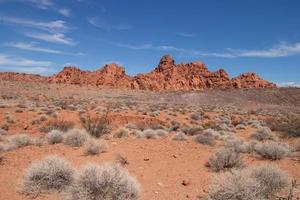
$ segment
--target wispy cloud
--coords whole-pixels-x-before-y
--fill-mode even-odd
[[[195,33],[181,32],[175,32],[176,35],[184,37],[194,37],[197,35]]]
[[[48,8],[53,6],[54,4],[52,0],[20,0],[24,2],[28,2],[33,4],[37,6],[38,8],[43,9],[48,9]]]
[[[295,87],[300,88],[300,83],[292,82],[285,82],[283,83],[276,84],[280,87]]]
[[[160,45],[146,44],[142,44],[134,45],[136,44],[131,44],[116,42],[112,41],[102,40],[104,42],[114,46],[130,49],[135,50],[151,50],[162,51],[175,52],[186,55],[191,56],[210,56],[215,57],[230,58],[234,57],[231,54],[227,53],[207,53],[203,51],[195,49],[190,49],[182,48],[174,46],[168,45]]]
[[[1,23],[18,25],[22,26],[35,28],[37,29],[49,31],[54,32],[62,32],[68,29],[65,23],[65,21],[59,20],[45,22],[43,21],[39,21],[28,19],[19,18],[13,17],[4,16],[0,16],[0,21]]]
[[[82,53],[75,53],[63,52],[59,50],[46,48],[37,46],[36,43],[32,42],[30,43],[16,42],[12,42],[7,44],[4,46],[20,49],[30,51],[41,52],[53,54],[70,55],[76,56],[80,56],[85,55]]]
[[[14,57],[9,55],[4,54],[0,54],[0,70],[3,71],[13,71],[31,73],[42,74],[46,74],[51,72],[52,70],[51,66],[53,63],[49,61],[41,61],[33,60],[25,58]]]
[[[70,17],[71,15],[71,11],[69,9],[63,8],[64,9],[59,9],[58,12],[64,16],[66,17]]]
[[[270,58],[287,57],[289,56],[300,55],[300,43],[288,44],[284,43],[275,46],[268,49],[262,50],[245,50],[227,49],[222,52],[209,52],[201,50],[193,49],[189,49],[168,45],[155,45],[147,43],[148,44],[130,44],[111,41],[102,41],[118,47],[126,48],[134,50],[153,50],[166,51],[175,52],[191,56],[215,57],[226,58],[250,57]]]
[[[258,50],[235,50],[229,49],[229,51],[233,56],[238,57],[262,57],[267,58],[284,57],[296,55],[299,55],[300,53],[300,43],[289,44],[285,43],[280,43],[282,44],[276,45],[268,49]]]
[[[111,31],[115,30],[118,31],[129,30],[133,27],[127,24],[114,24],[110,23],[105,19],[101,17],[91,17],[93,18],[88,18],[88,22],[92,25],[103,30],[108,32]]]
[[[55,43],[64,44],[72,46],[76,45],[77,43],[72,40],[72,39],[67,37],[62,33],[49,33],[31,32],[26,32],[25,35],[32,38],[48,42]]]

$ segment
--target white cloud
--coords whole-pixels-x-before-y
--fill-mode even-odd
[[[43,9],[48,9],[48,8],[53,6],[54,4],[52,0],[20,0],[24,2],[28,2],[33,4],[37,6],[38,8]]]
[[[49,73],[54,69],[50,68],[53,63],[49,61],[41,61],[33,60],[25,58],[21,58],[15,57],[8,55],[4,54],[0,54],[0,70],[3,71],[11,71],[22,72],[40,74],[45,74]]]
[[[64,44],[72,46],[76,45],[76,44],[72,39],[67,37],[62,33],[55,33],[51,34],[45,33],[33,32],[29,32],[24,34],[27,36],[36,39],[44,41],[53,43],[57,43]]]
[[[116,46],[130,49],[135,50],[148,50],[171,51],[176,52],[192,56],[215,57],[226,58],[251,57],[270,58],[286,57],[291,56],[300,55],[300,43],[288,44],[284,43],[280,44],[268,49],[262,50],[243,50],[227,49],[223,52],[208,52],[200,50],[194,49],[190,49],[180,48],[175,46],[165,45],[157,45],[157,46],[150,44],[140,44],[136,45],[110,41],[101,40],[112,45]]]
[[[278,86],[281,87],[295,87],[300,88],[300,84],[295,82],[285,82],[283,83],[279,83]]]
[[[61,32],[66,30],[69,28],[65,25],[65,21],[60,20],[44,22],[42,21],[37,21],[29,19],[18,18],[5,16],[0,16],[0,20],[2,23],[19,25],[21,26],[30,27],[42,30],[45,30],[53,32]]]
[[[132,29],[132,26],[125,24],[112,24],[108,22],[108,21],[101,17],[91,17],[93,18],[88,18],[88,22],[92,25],[103,30],[108,32],[114,30],[120,31],[124,30],[128,30]]]
[[[115,46],[129,49],[136,50],[151,50],[162,51],[175,52],[186,55],[191,56],[205,56],[216,57],[229,58],[233,58],[233,56],[229,53],[205,53],[204,51],[192,49],[179,48],[179,47],[168,45],[162,45],[144,44],[140,44],[136,45],[123,43],[110,41],[102,40],[102,41],[112,45]]]
[[[29,43],[15,42],[11,42],[13,43],[8,43],[6,46],[20,49],[32,51],[41,52],[49,53],[54,54],[62,54],[62,52],[58,50],[50,49],[36,46],[34,43]]]
[[[175,32],[176,35],[184,37],[194,37],[197,35],[195,33],[181,32]]]
[[[300,43],[289,44],[283,43],[278,45],[277,45],[268,49],[262,50],[231,50],[233,55],[234,55],[237,57],[263,57],[267,58],[284,57],[295,55],[299,55],[300,53]]]
[[[63,8],[64,9],[59,9],[59,11],[58,12],[64,16],[66,17],[70,17],[71,15],[71,11],[69,9]]]
[[[5,66],[5,65],[10,66],[27,67],[35,67],[46,66],[50,66],[52,63],[49,61],[38,61],[27,59],[21,58],[17,58],[4,54],[0,54],[0,65]]]
[[[30,51],[40,52],[47,53],[56,54],[67,55],[78,56],[82,56],[86,54],[80,52],[78,53],[63,52],[59,50],[46,48],[37,46],[35,42],[28,43],[18,42],[10,42],[12,43],[8,43],[4,46],[20,49]]]

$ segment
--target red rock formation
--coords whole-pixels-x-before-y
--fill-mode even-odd
[[[39,82],[45,82],[49,79],[48,78],[40,75],[30,74],[23,73],[9,72],[1,72],[0,75],[0,80],[9,80],[22,81]]]
[[[0,78],[5,76],[5,79],[46,81],[53,83],[76,84],[80,85],[103,86],[115,88],[128,89],[150,90],[157,91],[171,90],[175,91],[182,90],[200,90],[210,88],[219,88],[223,89],[232,88],[274,88],[276,85],[262,79],[254,73],[249,73],[243,74],[231,80],[225,70],[221,69],[215,72],[210,72],[203,62],[195,62],[184,64],[176,64],[173,58],[169,55],[165,55],[161,59],[157,67],[151,72],[134,76],[133,77],[126,75],[124,68],[121,67],[116,64],[109,64],[95,71],[83,71],[75,67],[66,67],[59,73],[50,77],[44,77],[36,75],[21,75],[16,73],[9,76],[4,73],[0,73]]]
[[[271,83],[267,81],[260,78],[257,74],[253,73],[244,73],[239,76],[232,79],[231,81],[234,88],[274,88],[277,86],[273,83]]]

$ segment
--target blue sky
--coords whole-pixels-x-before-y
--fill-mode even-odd
[[[241,1],[233,0],[162,0],[63,0],[0,0],[0,71],[15,71],[35,73],[50,75],[62,69],[64,65],[76,65],[83,69],[92,70],[96,69],[107,63],[116,62],[125,67],[127,73],[131,75],[151,71],[157,64],[161,56],[165,54],[172,54],[177,63],[199,60],[204,62],[210,70],[225,69],[231,77],[250,71],[256,72],[264,78],[280,84],[300,84],[300,0],[245,0]]]

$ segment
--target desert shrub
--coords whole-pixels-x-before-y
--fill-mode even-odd
[[[180,133],[175,133],[177,134],[173,136],[172,140],[184,141],[188,139],[188,137],[182,132],[178,132]]]
[[[171,121],[171,124],[170,131],[175,131],[179,129],[180,127],[180,122],[176,121]]]
[[[147,139],[156,139],[157,138],[157,134],[156,134],[155,130],[149,129],[147,129],[143,131],[143,137]]]
[[[77,129],[72,129],[65,133],[65,134],[63,142],[65,144],[74,147],[79,147],[83,145],[87,140],[88,139],[88,135],[86,131],[85,130]]]
[[[39,139],[30,137],[29,135],[23,134],[15,134],[17,135],[10,136],[8,139],[9,144],[9,149],[14,149],[23,147],[32,145],[36,145],[39,146],[41,142]]]
[[[31,196],[36,197],[42,193],[46,192],[55,191],[61,191],[72,183],[74,178],[75,171],[67,161],[57,156],[49,156],[42,160],[34,163],[28,168],[24,176],[19,190],[22,194]]]
[[[162,129],[157,129],[155,132],[156,135],[162,137],[167,135],[168,133],[168,132]]]
[[[202,126],[198,126],[196,127],[187,127],[182,129],[183,132],[187,135],[192,135],[190,136],[196,135],[202,133],[203,128]]]
[[[243,167],[244,164],[242,156],[238,153],[233,150],[234,149],[226,148],[221,148],[223,149],[219,149],[215,154],[210,157],[206,165],[207,165],[207,167],[211,168],[211,170],[215,172],[222,171],[234,168],[239,168]]]
[[[124,166],[128,164],[129,164],[129,163],[126,157],[125,157],[120,154],[118,154],[116,158],[116,163],[120,164],[120,165]]]
[[[291,182],[289,176],[285,172],[274,166],[270,165],[263,165],[259,166],[241,170],[236,170],[230,173],[229,172],[216,176],[209,188],[208,195],[206,199],[211,200],[259,200],[276,199],[275,195],[285,189],[286,189],[290,182]]]
[[[118,165],[105,165],[101,166],[90,164],[83,169],[76,178],[74,183],[67,191],[64,197],[65,200],[94,200],[98,199],[129,200],[137,200],[139,197],[139,186],[135,179],[130,176],[125,170]]]
[[[57,130],[53,130],[51,131],[47,134],[47,138],[48,144],[55,144],[62,143],[64,138],[64,133],[61,131]]]
[[[135,124],[129,123],[128,124],[127,123],[125,127],[129,129],[138,129],[138,128]]]
[[[193,137],[194,141],[201,144],[213,146],[214,144],[214,136],[210,134],[206,133],[207,134],[200,134],[196,135]]]
[[[286,136],[295,137],[300,137],[300,115],[287,115],[286,117],[276,118],[271,118],[266,120],[266,123],[268,127],[270,127],[271,130],[281,132],[285,134]]]
[[[109,127],[108,112],[107,112],[103,115],[94,115],[94,116],[88,113],[87,113],[85,117],[81,116],[80,120],[82,125],[91,136],[98,138],[104,135],[109,133],[110,129]]]
[[[266,159],[273,160],[277,160],[281,159],[286,156],[289,155],[290,151],[288,145],[283,144],[272,141],[268,141],[264,143],[260,143],[256,145],[255,146],[255,152],[262,157]]]
[[[274,135],[272,133],[271,129],[270,129],[267,127],[260,127],[256,132],[251,135],[251,138],[254,139],[258,140],[259,141],[274,140]]]
[[[235,128],[239,130],[243,130],[247,128],[246,127],[244,124],[238,124]]]
[[[59,120],[58,119],[51,121],[46,124],[42,127],[40,129],[41,132],[43,132],[47,133],[53,130],[59,130],[65,132],[74,127],[74,124],[71,122],[63,120]]]
[[[91,138],[89,139],[88,139],[84,146],[84,154],[87,155],[95,155],[106,151],[108,147],[108,145],[105,141],[101,140],[93,139],[95,138]]]
[[[251,141],[250,142],[246,142],[242,140],[236,139],[230,139],[232,140],[227,140],[225,143],[225,145],[226,147],[233,148],[236,152],[241,153],[249,153],[253,152],[253,147],[254,149],[255,142]]]
[[[256,181],[260,183],[261,187],[261,195],[266,198],[269,199],[275,196],[272,196],[284,188],[286,188],[291,182],[291,180],[288,174],[277,167],[277,166],[269,164],[265,164],[263,165],[262,165],[250,168],[249,172],[248,172],[250,177],[255,179]]]
[[[210,186],[209,185],[209,190],[207,200],[263,200],[260,196],[260,186],[259,182],[255,181],[255,179],[244,176],[243,172],[237,171],[235,171],[231,173],[227,172],[218,176],[214,178]]]
[[[197,121],[195,120],[200,120],[201,119],[201,115],[198,113],[193,113],[193,115],[192,113],[190,117],[191,119]]]
[[[2,136],[7,134],[7,131],[1,128],[0,129],[0,135],[2,135]]]
[[[124,138],[129,136],[129,131],[127,129],[123,128],[119,129],[114,135],[115,138]]]

